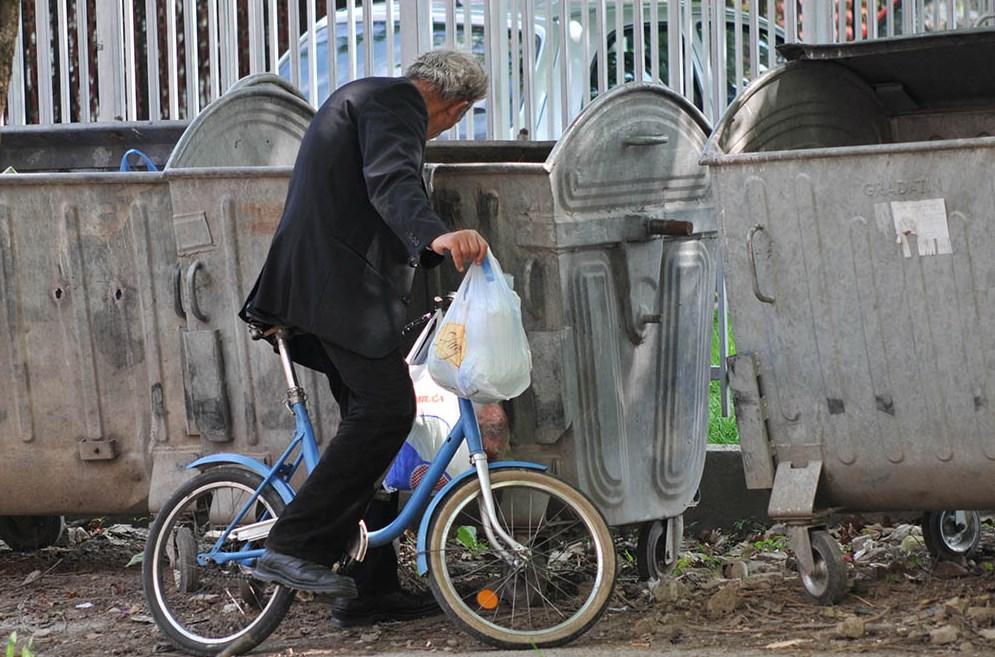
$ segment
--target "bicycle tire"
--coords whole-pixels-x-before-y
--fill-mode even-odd
[[[446,542],[453,525],[480,491],[479,481],[475,478],[469,479],[449,492],[432,516],[428,534],[429,582],[436,599],[448,617],[458,626],[472,636],[492,646],[509,649],[530,649],[560,646],[572,641],[591,628],[604,612],[610,600],[616,577],[616,558],[612,538],[602,515],[584,494],[558,479],[544,473],[519,469],[491,471],[491,487],[496,496],[513,486],[534,490],[557,499],[579,517],[590,533],[598,560],[598,575],[582,607],[566,621],[553,627],[535,631],[523,631],[500,627],[473,609],[453,583],[446,561]],[[528,577],[526,568],[526,603],[531,605],[531,596],[548,601],[540,591],[535,597],[528,590]],[[514,609],[511,618],[514,623]]]
[[[173,645],[186,652],[199,657],[212,657],[230,648],[235,655],[245,652],[262,643],[278,626],[285,616],[294,598],[294,591],[284,587],[275,587],[271,597],[257,618],[233,635],[218,639],[204,637],[193,632],[178,619],[166,599],[165,585],[162,581],[169,573],[162,572],[168,553],[168,533],[189,501],[196,500],[199,494],[228,483],[241,491],[254,491],[263,480],[258,474],[239,468],[222,466],[207,470],[182,485],[163,506],[150,528],[143,559],[143,588],[146,602],[156,623]],[[277,515],[284,509],[284,502],[275,489],[267,487],[260,496],[264,504]],[[176,581],[190,581],[189,576],[181,576]]]

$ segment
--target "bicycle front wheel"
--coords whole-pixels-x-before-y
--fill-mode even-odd
[[[604,611],[612,594],[616,573],[616,560],[611,536],[602,515],[583,494],[562,481],[540,472],[524,470],[492,470],[491,481],[497,516],[504,530],[526,549],[516,560],[508,559],[508,552],[489,544],[482,523],[483,504],[478,479],[470,479],[449,493],[431,520],[428,541],[431,586],[438,603],[458,626],[485,643],[504,648],[552,647],[568,643],[588,630]]]
[[[278,625],[288,610],[295,594],[289,589],[253,579],[244,564],[232,560],[222,565],[210,560],[205,564],[198,564],[197,554],[212,553],[217,542],[239,511],[246,510],[241,525],[277,517],[284,507],[282,498],[269,486],[250,504],[252,496],[262,480],[258,475],[238,468],[220,467],[208,470],[184,484],[162,508],[150,529],[143,560],[143,584],[146,601],[158,626],[175,646],[188,653],[206,657],[216,655],[236,643],[235,653],[247,651],[262,642]],[[254,546],[226,538],[217,551],[224,553],[249,549]]]

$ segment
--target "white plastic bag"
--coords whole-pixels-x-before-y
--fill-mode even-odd
[[[431,462],[460,417],[459,400],[454,394],[435,383],[428,372],[424,357],[418,362],[411,364],[421,350],[417,344],[408,356],[409,371],[414,387],[417,405],[417,414],[409,435],[388,471],[382,486],[390,492],[397,490],[414,490],[426,473]],[[465,441],[458,447],[455,455],[434,487],[435,493],[451,479],[459,475],[470,467],[470,459],[468,447]],[[432,348],[430,344],[425,347],[426,352]]]
[[[517,294],[510,287],[496,259],[489,252],[482,266],[472,265],[463,280],[452,303],[436,332],[428,357],[428,370],[437,384],[461,397],[482,403],[491,403],[516,397],[528,388],[531,378],[531,355],[521,316],[521,303]]]

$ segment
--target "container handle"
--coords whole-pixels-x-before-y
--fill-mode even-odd
[[[656,219],[648,219],[645,223],[647,234],[652,235],[659,235],[684,237],[691,236],[694,231],[694,226],[692,222],[676,220]]]
[[[200,321],[205,322],[209,322],[209,317],[200,310],[196,292],[196,276],[198,271],[203,268],[203,264],[200,260],[196,260],[188,267],[185,278],[187,289],[187,296],[189,303],[191,313]]]
[[[178,262],[174,269],[173,293],[174,297],[174,310],[177,316],[185,320],[186,318],[186,313],[183,307],[182,298],[182,267]]]
[[[121,159],[119,168],[121,172],[127,172],[132,171],[129,159],[129,155],[137,155],[145,166],[147,171],[154,172],[158,171],[158,169],[152,160],[145,153],[138,149],[132,148],[125,152]]]
[[[753,244],[753,240],[756,233],[760,231],[765,231],[765,228],[759,224],[755,224],[749,231],[747,237],[747,247],[750,265],[751,266],[753,291],[756,298],[763,303],[773,304],[775,300],[773,296],[769,296],[761,291],[758,278],[758,273],[756,263],[756,258]]]
[[[633,135],[624,138],[623,143],[627,146],[640,146],[663,145],[669,143],[669,136],[664,134],[656,134],[652,135]]]

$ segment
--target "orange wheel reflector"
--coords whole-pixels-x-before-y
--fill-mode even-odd
[[[482,608],[488,610],[494,610],[498,605],[499,599],[496,593],[490,589],[486,588],[479,591],[476,597],[478,605]]]

